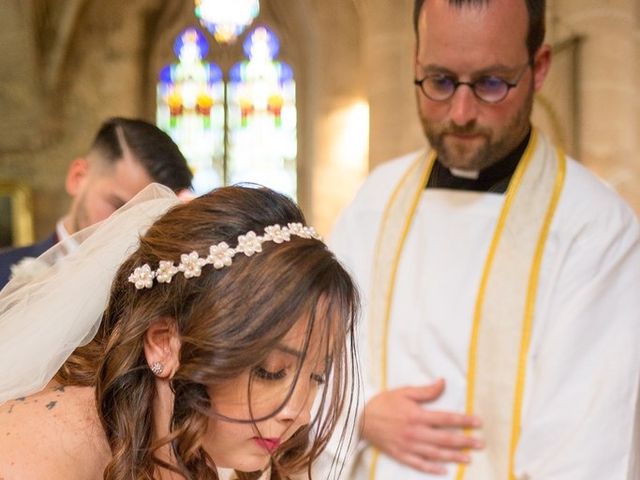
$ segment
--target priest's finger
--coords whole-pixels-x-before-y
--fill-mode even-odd
[[[422,423],[426,425],[434,426],[442,428],[479,428],[482,424],[480,417],[458,413],[457,412],[443,411],[425,410],[422,416]]]
[[[484,447],[484,442],[476,437],[462,433],[461,431],[456,431],[436,429],[425,429],[422,433],[417,436],[417,440],[421,442],[435,445],[449,449],[480,449]]]
[[[395,457],[398,461],[413,468],[414,469],[426,473],[437,475],[447,475],[447,468],[442,462],[430,461],[419,455],[405,453],[400,457]]]
[[[441,377],[431,384],[422,386],[412,386],[399,389],[407,398],[420,403],[432,402],[442,395],[445,387],[445,381]]]
[[[461,463],[466,464],[470,462],[471,458],[469,454],[461,450],[453,449],[441,448],[437,446],[425,444],[421,445],[418,444],[408,453],[412,455],[418,455],[427,461],[434,461],[448,463]]]

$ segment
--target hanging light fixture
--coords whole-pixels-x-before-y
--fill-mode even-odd
[[[223,43],[229,43],[235,40],[252,22],[257,17],[260,7],[259,0],[195,0],[195,14],[198,18],[203,26],[208,29],[218,42]]]

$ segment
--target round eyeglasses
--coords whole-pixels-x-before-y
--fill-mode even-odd
[[[490,75],[482,76],[470,82],[459,81],[458,79],[452,76],[438,73],[430,74],[419,80],[415,79],[414,84],[419,87],[425,96],[434,101],[442,102],[450,99],[461,85],[465,85],[469,87],[477,98],[483,102],[492,104],[500,102],[505,99],[511,89],[517,86],[529,66],[527,63],[514,81],[510,82],[498,76]]]

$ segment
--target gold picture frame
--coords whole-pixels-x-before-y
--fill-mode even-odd
[[[0,248],[13,247],[27,245],[33,243],[34,239],[34,222],[32,193],[31,188],[24,184],[15,182],[0,181]]]

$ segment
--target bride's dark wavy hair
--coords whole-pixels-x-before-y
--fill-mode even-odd
[[[77,350],[58,375],[57,380],[66,385],[95,385],[98,411],[112,452],[112,460],[105,469],[104,478],[108,480],[153,479],[159,468],[167,468],[190,480],[218,479],[214,462],[201,445],[216,398],[209,398],[207,387],[223,384],[258,366],[301,318],[309,318],[301,365],[312,333],[322,338],[323,352],[332,358],[328,379],[310,424],[301,428],[271,456],[271,479],[277,480],[305,471],[311,476],[311,463],[321,452],[338,424],[345,425],[338,438],[343,447],[352,434],[347,427],[357,399],[357,361],[354,344],[354,332],[359,303],[357,291],[350,277],[322,241],[292,236],[288,243],[263,243],[263,251],[252,256],[236,255],[231,266],[218,270],[206,265],[200,277],[187,279],[179,272],[168,285],[155,282],[151,289],[137,290],[127,279],[135,268],[147,263],[156,268],[160,260],[179,261],[181,254],[196,251],[202,256],[207,256],[209,247],[223,241],[235,247],[239,235],[252,231],[261,236],[268,225],[296,222],[305,223],[303,214],[290,199],[268,189],[236,186],[222,188],[173,208],[153,224],[140,241],[139,247],[120,267],[113,283],[109,302],[96,338],[87,346]],[[174,318],[181,345],[178,368],[170,382],[175,398],[169,437],[155,441],[153,429],[153,400],[156,393],[154,377],[147,364],[143,348],[143,338],[150,325],[162,316]],[[175,464],[167,465],[155,455],[158,448],[168,443],[176,460]],[[261,472],[236,472],[241,480],[256,479]],[[247,386],[250,400],[251,380]]]

